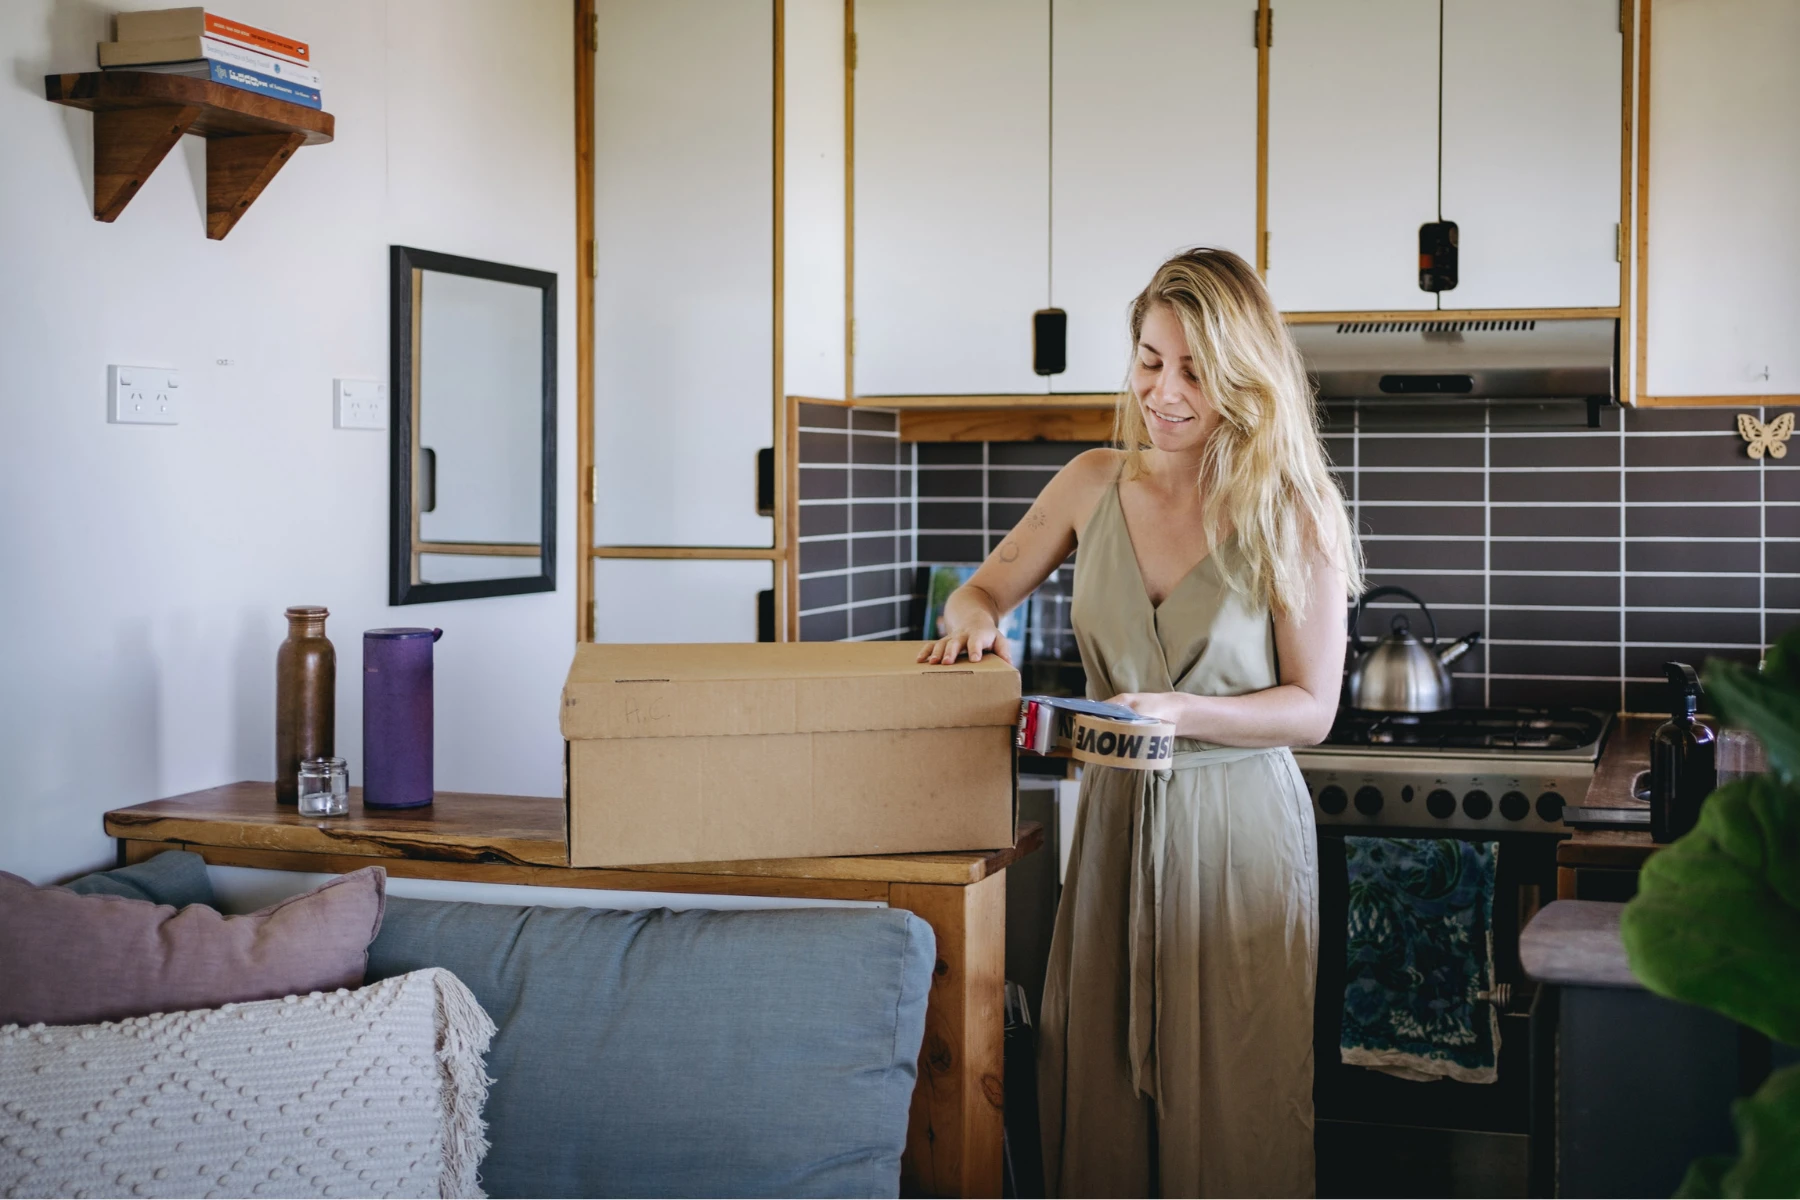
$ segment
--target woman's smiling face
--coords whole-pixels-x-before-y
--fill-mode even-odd
[[[1154,448],[1167,452],[1191,451],[1201,446],[1217,422],[1217,413],[1206,400],[1190,355],[1186,335],[1172,308],[1156,303],[1144,315],[1132,372],[1132,390],[1140,406]]]

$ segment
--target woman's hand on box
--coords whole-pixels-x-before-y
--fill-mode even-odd
[[[950,633],[932,643],[919,654],[918,662],[948,665],[954,663],[965,653],[970,661],[980,661],[984,653],[990,652],[1010,664],[1013,660],[1013,651],[1009,641],[999,630],[991,616],[981,612],[964,624],[960,624]]]

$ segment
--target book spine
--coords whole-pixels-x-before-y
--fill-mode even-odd
[[[287,80],[270,77],[221,62],[208,60],[210,78],[215,82],[248,91],[262,94],[315,109],[323,108],[318,89],[301,87]]]
[[[322,86],[319,72],[313,67],[299,65],[289,60],[281,59],[246,48],[238,43],[206,35],[201,41],[202,57],[212,61],[223,62],[242,69],[290,82],[300,87],[316,90]]]
[[[310,62],[310,53],[308,44],[234,21],[206,12],[204,16],[204,35],[240,43],[252,49],[303,63]]]

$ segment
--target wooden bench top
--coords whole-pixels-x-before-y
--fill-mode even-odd
[[[254,851],[434,863],[529,868],[534,882],[555,886],[557,871],[571,871],[570,885],[579,886],[568,863],[562,798],[437,792],[433,805],[417,809],[379,810],[363,808],[360,788],[352,788],[349,815],[328,818],[301,816],[295,807],[277,805],[273,783],[244,781],[107,812],[103,821],[107,834],[119,839]],[[1013,847],[989,851],[650,865],[608,868],[608,872],[967,885],[980,881],[1043,845],[1043,829],[1035,823],[1023,823]]]

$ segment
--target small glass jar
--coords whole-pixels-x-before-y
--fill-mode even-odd
[[[1764,774],[1768,769],[1766,750],[1758,738],[1748,730],[1727,727],[1719,728],[1715,750],[1716,786],[1721,787],[1738,780]]]
[[[348,814],[348,779],[346,762],[343,758],[306,758],[301,761],[298,772],[298,807],[301,816],[334,816]]]

